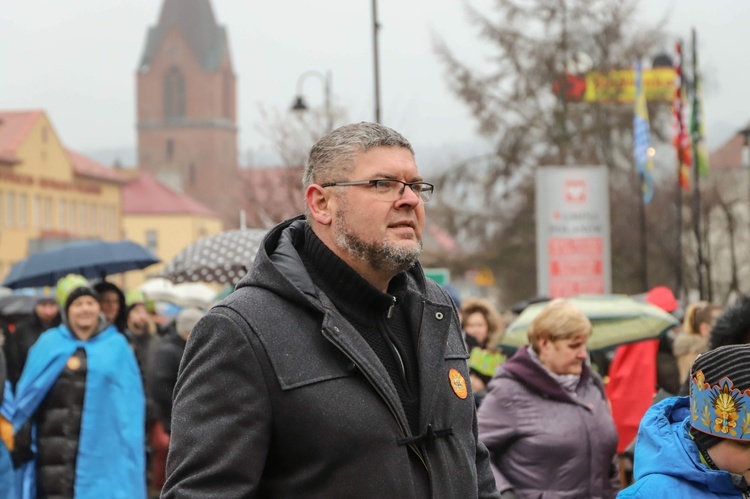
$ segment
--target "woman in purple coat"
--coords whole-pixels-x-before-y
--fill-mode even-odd
[[[479,437],[489,450],[496,483],[503,499],[514,498],[576,499],[580,498],[599,499],[614,498],[619,490],[619,480],[615,458],[617,441],[617,434],[600,378],[588,368],[586,343],[592,328],[586,316],[565,300],[557,299],[550,302],[531,323],[528,331],[529,345],[521,348],[500,367],[488,387],[488,393],[478,412]]]

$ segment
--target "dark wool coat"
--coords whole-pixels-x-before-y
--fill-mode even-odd
[[[519,499],[582,499],[610,499],[616,496],[619,483],[615,458],[618,437],[600,379],[585,366],[574,395],[569,394],[539,365],[533,361],[525,346],[498,369],[488,388],[488,392],[479,410],[478,418],[480,439],[489,449],[498,490],[513,489]]]
[[[161,496],[166,499],[263,497],[276,498],[498,498],[485,447],[477,439],[476,415],[470,390],[458,378],[468,381],[467,356],[455,310],[446,292],[427,279],[418,265],[408,273],[409,291],[420,295],[421,310],[413,310],[421,324],[417,349],[420,384],[420,424],[425,437],[414,439],[396,389],[382,363],[362,337],[312,283],[296,249],[304,236],[305,222],[300,218],[279,224],[267,237],[250,273],[227,298],[200,321],[189,337],[175,391],[167,480]]]

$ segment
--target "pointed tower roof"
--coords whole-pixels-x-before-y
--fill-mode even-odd
[[[163,42],[168,32],[173,28],[177,28],[185,39],[196,58],[205,71],[214,71],[218,68],[222,57],[228,50],[226,31],[224,27],[217,24],[213,12],[210,0],[164,0],[158,24],[148,30],[144,52],[139,67],[139,71],[147,71],[153,59]]]

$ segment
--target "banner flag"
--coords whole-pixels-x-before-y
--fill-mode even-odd
[[[636,88],[634,118],[634,156],[636,168],[641,178],[642,185],[643,201],[645,204],[649,204],[653,198],[654,192],[654,180],[652,172],[654,168],[653,159],[654,150],[651,146],[649,121],[645,95],[643,91],[641,62],[639,59],[635,66],[635,82]]]

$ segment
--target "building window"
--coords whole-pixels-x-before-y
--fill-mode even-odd
[[[171,67],[166,74],[164,82],[164,103],[165,120],[179,120],[185,118],[185,80],[183,75],[179,68],[175,67]]]
[[[44,207],[43,228],[46,230],[50,230],[52,227],[52,197],[46,197],[44,201]]]
[[[168,162],[172,162],[174,153],[174,143],[172,139],[168,139],[166,143],[166,161]]]
[[[33,228],[37,230],[41,228],[41,200],[39,196],[35,196],[33,199],[32,214],[33,222]]]
[[[95,204],[89,205],[89,234],[97,234],[97,226],[96,207]]]
[[[27,228],[27,204],[28,202],[26,194],[19,194],[18,217],[18,224],[20,228]]]
[[[157,231],[153,230],[147,230],[145,234],[146,240],[146,247],[156,254],[158,245],[158,235]]]
[[[71,200],[69,206],[69,230],[74,233],[77,232],[76,226],[77,222],[77,204],[75,200]]]
[[[189,164],[188,171],[188,176],[190,185],[195,185],[196,175],[195,164],[196,163],[192,162]]]
[[[223,82],[222,109],[224,118],[231,121],[232,117],[232,74],[228,71],[223,72]]]
[[[58,202],[58,229],[62,231],[66,230],[67,224],[67,201],[61,198]]]
[[[79,218],[80,216],[79,225],[79,229],[80,233],[85,234],[87,233],[87,225],[88,221],[87,216],[87,208],[85,203],[81,203],[79,210]]]
[[[6,196],[7,201],[6,216],[6,227],[13,227],[15,224],[16,213],[15,212],[15,194],[12,192],[8,192]]]

